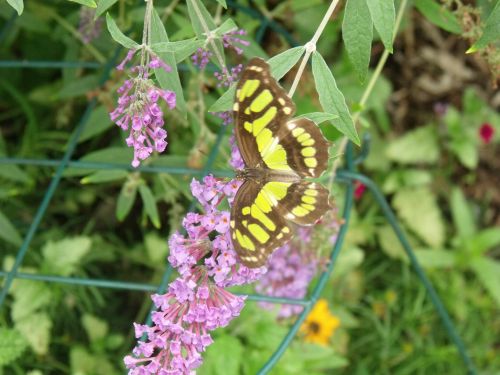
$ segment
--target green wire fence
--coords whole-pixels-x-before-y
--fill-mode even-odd
[[[88,104],[68,143],[64,156],[60,160],[0,157],[0,165],[26,165],[55,168],[55,172],[16,255],[14,263],[9,271],[0,271],[0,276],[3,280],[3,286],[0,293],[0,309],[3,305],[15,278],[54,283],[148,292],[164,293],[171,276],[172,270],[171,266],[166,267],[159,285],[99,279],[68,277],[18,272],[39,227],[63,177],[63,173],[68,167],[75,168],[101,170],[135,170],[145,173],[165,173],[176,175],[202,177],[210,173],[218,177],[227,177],[233,175],[225,171],[219,171],[212,169],[227,127],[221,126],[214,145],[209,154],[204,168],[200,170],[187,168],[152,166],[142,166],[137,169],[132,168],[129,164],[89,162],[71,160],[77,144],[97,101],[93,99]],[[346,151],[346,168],[338,171],[336,180],[346,185],[345,202],[343,210],[343,224],[330,254],[329,266],[319,277],[318,282],[308,297],[304,299],[279,298],[260,295],[249,295],[247,299],[251,301],[263,301],[278,304],[289,304],[300,305],[304,308],[279,346],[258,373],[267,374],[277,362],[290,344],[306,317],[317,301],[330,275],[333,271],[347,231],[353,202],[353,185],[356,180],[363,183],[371,192],[404,249],[415,272],[425,288],[440,318],[448,336],[456,347],[460,356],[464,363],[466,374],[476,374],[475,366],[448,313],[416,257],[392,210],[380,190],[372,180],[356,171],[356,165],[360,164],[369,154],[369,140],[366,136],[359,154],[355,158],[353,145],[349,144]],[[0,61],[0,69],[57,69],[78,67],[103,70],[100,79],[100,85],[104,84],[110,76],[111,69],[116,63],[121,48],[119,47],[105,65],[95,62],[33,61]],[[297,45],[292,36],[280,25],[273,20],[266,17],[256,10],[232,1],[227,1],[228,6],[260,20],[261,24],[256,33],[256,41],[260,42],[268,29],[281,34],[292,47]],[[14,24],[17,16],[15,11],[0,32],[0,44]],[[194,208],[196,201],[192,201],[189,210]]]

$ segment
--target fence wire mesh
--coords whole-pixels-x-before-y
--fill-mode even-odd
[[[69,141],[61,159],[33,159],[10,157],[0,157],[0,165],[18,165],[54,168],[54,174],[46,190],[30,225],[16,254],[15,260],[9,271],[0,271],[3,284],[0,293],[0,308],[2,308],[14,280],[23,279],[52,283],[57,283],[81,286],[147,292],[164,293],[173,271],[167,264],[159,285],[122,281],[73,277],[19,272],[25,257],[64,176],[64,171],[68,168],[99,170],[135,170],[141,173],[165,173],[173,175],[200,177],[212,174],[216,177],[227,177],[233,174],[213,169],[215,160],[218,155],[227,127],[221,126],[203,169],[156,166],[142,166],[136,169],[124,163],[86,162],[72,159],[79,139],[98,101],[94,98],[87,105]],[[348,229],[353,202],[354,182],[359,181],[369,189],[404,249],[414,270],[427,292],[440,318],[448,336],[456,347],[468,374],[476,374],[475,366],[445,307],[417,259],[391,208],[380,190],[370,178],[355,171],[357,166],[369,155],[369,139],[365,137],[362,148],[356,158],[352,144],[347,146],[345,169],[338,171],[336,181],[346,185],[344,204],[342,217],[343,222],[336,241],[330,253],[328,268],[322,272],[312,292],[304,299],[279,298],[256,294],[248,295],[247,300],[267,302],[278,304],[290,304],[304,306],[302,311],[276,350],[257,374],[268,374],[288,347],[305,319],[314,306],[334,269]],[[103,69],[98,85],[102,85],[107,81],[121,51],[118,47],[112,57],[104,64],[96,62],[64,61],[0,61],[0,69],[57,69],[72,68]],[[292,35],[278,23],[256,10],[232,1],[227,1],[228,6],[239,12],[243,12],[261,22],[254,38],[259,44],[268,30],[278,33],[293,47],[298,45]],[[0,31],[0,43],[5,39],[15,23],[17,15],[15,11]],[[194,209],[196,203],[193,199],[188,211]],[[180,66],[179,71],[187,70]]]

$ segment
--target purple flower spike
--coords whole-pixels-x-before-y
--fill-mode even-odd
[[[247,34],[245,30],[241,29],[236,29],[238,30],[231,31],[227,33],[222,36],[222,40],[224,48],[232,49],[239,55],[243,54],[243,50],[240,46],[248,47],[251,44],[247,41],[239,37]]]
[[[182,222],[186,235],[175,233],[169,240],[170,254],[168,260],[179,272],[180,276],[170,284],[166,294],[152,296],[153,301],[158,310],[152,314],[153,327],[135,324],[136,337],[147,335],[147,342],[139,341],[133,351],[133,356],[127,356],[124,360],[130,374],[149,374],[154,369],[159,374],[192,374],[202,363],[201,355],[213,341],[210,332],[215,329],[226,326],[239,315],[244,305],[245,298],[233,294],[224,288],[231,286],[254,282],[265,273],[266,268],[250,269],[239,263],[230,238],[229,211],[219,211],[218,206],[224,198],[233,199],[240,185],[240,181],[234,180],[228,182],[207,175],[202,182],[193,179],[191,186],[192,192],[205,210],[204,214],[188,213]]]
[[[137,74],[136,78],[127,79],[117,91],[120,95],[117,106],[114,111],[110,113],[110,117],[122,130],[130,132],[126,140],[127,145],[134,148],[133,167],[137,167],[154,152],[163,152],[167,145],[167,132],[164,128],[163,111],[157,99],[162,98],[171,111],[176,105],[176,96],[174,92],[157,88],[153,82],[148,78],[150,69],[162,68],[170,72],[171,68],[155,56],[147,66],[133,66],[130,71]],[[125,58],[118,66],[117,70],[123,70],[125,66],[134,56],[137,50],[130,50]]]

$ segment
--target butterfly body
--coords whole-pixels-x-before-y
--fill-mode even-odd
[[[304,179],[320,177],[326,168],[328,160],[328,143],[317,126],[311,121],[305,118],[291,119],[295,111],[294,103],[271,75],[269,65],[263,60],[255,58],[248,63],[237,86],[233,110],[235,119],[235,137],[245,165],[245,169],[237,173],[237,179],[244,180],[233,201],[230,224],[233,245],[242,262],[249,267],[256,267],[264,265],[272,251],[289,241],[293,235],[289,222],[301,225],[314,225],[330,207],[328,190],[320,184]]]

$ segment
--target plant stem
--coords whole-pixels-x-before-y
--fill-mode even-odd
[[[362,109],[365,105],[381,73],[390,53],[387,49],[385,49],[363,93],[359,103]],[[398,12],[395,23],[393,37],[393,41],[395,40],[408,0],[402,0]],[[340,165],[340,157],[334,160],[330,173],[328,186],[331,186],[335,179],[337,171]],[[340,155],[344,153],[349,139],[344,135],[340,142],[338,154]],[[361,114],[361,110],[352,116],[355,127]]]
[[[225,64],[224,59],[217,48],[217,46],[213,37],[211,37],[211,31],[207,24],[206,23],[196,2],[197,1],[192,1],[191,3],[196,14],[201,24],[204,31],[207,36],[207,39],[211,45],[217,59],[222,69],[226,68],[225,67]]]
[[[316,44],[319,39],[335,9],[338,4],[339,0],[332,0],[332,1],[321,22],[312,38],[309,42],[305,44],[306,50],[305,54],[302,60],[298,70],[288,94],[291,97],[293,97],[301,77],[305,69],[307,63],[311,55],[316,49]]]

